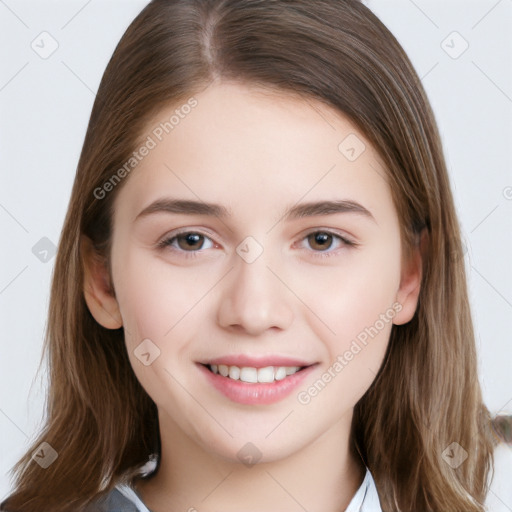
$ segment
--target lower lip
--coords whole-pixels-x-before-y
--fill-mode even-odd
[[[312,365],[281,380],[270,383],[246,383],[238,380],[234,380],[212,372],[202,364],[198,364],[199,368],[213,386],[215,388],[231,400],[238,403],[252,405],[261,404],[263,405],[275,403],[290,395],[294,389],[296,389],[313,370],[316,365]]]

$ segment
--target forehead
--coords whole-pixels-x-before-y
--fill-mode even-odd
[[[234,209],[238,206],[254,207],[256,198],[259,206],[271,208],[273,204],[293,203],[303,199],[338,199],[342,196],[355,196],[369,207],[390,206],[390,196],[384,168],[376,151],[352,123],[340,113],[318,101],[233,83],[214,84],[194,96],[194,107],[183,108],[185,102],[163,108],[148,124],[141,137],[141,141],[149,141],[151,148],[131,172],[117,199],[116,211],[123,208],[132,218],[151,201],[167,194],[177,196],[223,203]]]

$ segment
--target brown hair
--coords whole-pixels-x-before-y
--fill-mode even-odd
[[[492,465],[494,439],[489,428],[489,414],[482,401],[460,233],[439,135],[431,108],[418,76],[397,40],[368,8],[354,0],[155,0],[144,8],[123,35],[103,75],[90,119],[56,256],[44,350],[49,362],[49,389],[45,425],[26,455],[15,465],[16,489],[2,505],[11,512],[78,510],[122,481],[134,480],[151,453],[159,453],[157,407],[137,381],[127,356],[122,329],[106,330],[93,319],[84,301],[83,266],[80,245],[84,235],[92,240],[102,261],[109,264],[113,201],[128,177],[101,200],[94,193],[128,160],[141,139],[148,120],[166,105],[182,103],[217,79],[252,84],[322,102],[347,116],[375,147],[384,162],[400,224],[404,247],[411,248],[422,230],[428,232],[428,246],[424,255],[422,285],[416,314],[408,324],[393,327],[385,360],[372,386],[354,409],[353,440],[374,477],[383,511],[482,511]],[[59,457],[45,470],[30,459],[41,442],[49,442]],[[459,467],[453,468],[443,460],[443,451],[456,441],[469,455]]]

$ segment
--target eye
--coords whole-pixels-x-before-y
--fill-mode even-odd
[[[158,243],[157,247],[161,249],[168,247],[171,247],[173,251],[189,253],[185,257],[196,257],[195,253],[200,251],[200,250],[212,248],[214,245],[210,238],[205,234],[198,231],[189,231],[176,234],[174,236],[165,238]],[[210,240],[210,245],[204,246],[205,240]]]
[[[349,246],[356,246],[357,244],[345,237],[328,230],[317,230],[309,233],[301,240],[307,241],[309,246],[314,249],[314,257],[329,257],[336,253],[334,250],[328,250],[337,245],[334,240],[338,240],[338,247]]]

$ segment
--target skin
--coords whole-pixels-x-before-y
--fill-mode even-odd
[[[407,262],[402,257],[399,221],[380,158],[367,140],[342,114],[319,102],[239,84],[217,82],[195,96],[199,104],[133,169],[116,198],[111,259],[114,294],[108,293],[108,273],[92,256],[84,239],[86,302],[97,321],[107,329],[124,327],[127,348],[135,375],[158,406],[163,458],[157,475],[136,488],[150,510],[244,511],[344,511],[364,477],[365,466],[349,451],[352,409],[371,384],[383,360],[392,326],[409,322],[416,308],[421,279],[421,257],[417,249]],[[298,357],[318,364],[301,387],[279,402],[271,405],[236,404],[210,386],[195,363],[228,354],[275,354]],[[396,302],[401,308],[307,405],[299,402],[296,395],[316,382],[351,345],[356,336],[377,321]],[[163,196],[219,203],[233,212],[228,218],[160,212],[134,219],[146,206]],[[355,200],[370,211],[375,220],[351,212],[287,220],[281,219],[285,208],[303,202],[339,199]],[[159,249],[155,245],[182,228],[205,235],[189,250],[184,241]],[[367,146],[355,161],[349,161],[337,147],[352,132]],[[239,256],[235,248],[250,235],[264,248],[262,254],[250,264]],[[160,355],[146,367],[133,352],[148,337],[160,349]],[[253,466],[243,465],[236,454],[248,441],[256,446],[262,458]],[[328,238],[323,247],[307,234],[324,229],[358,243],[348,247],[338,237]],[[147,134],[174,111],[176,104],[160,112],[147,127]],[[196,258],[184,257],[195,251]]]

